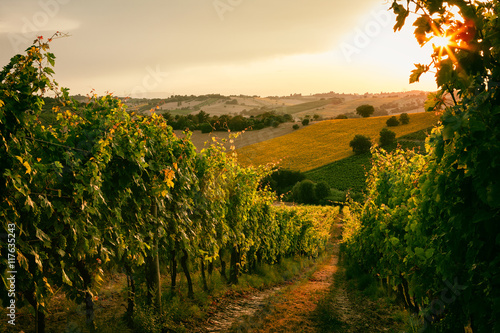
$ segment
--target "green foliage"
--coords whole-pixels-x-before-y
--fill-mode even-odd
[[[252,168],[239,165],[233,152],[226,154],[221,143],[216,143],[198,154],[188,136],[182,139],[174,135],[172,127],[167,124],[172,117],[140,116],[127,112],[123,103],[114,96],[92,96],[85,105],[72,100],[66,88],[60,91],[51,77],[55,56],[48,51],[49,45],[40,38],[22,55],[14,56],[0,74],[0,172],[4,177],[0,185],[0,223],[2,230],[16,240],[14,249],[9,242],[0,243],[0,272],[16,271],[16,306],[22,307],[27,301],[38,313],[47,313],[47,298],[56,290],[61,289],[67,297],[85,304],[90,332],[94,329],[92,299],[98,290],[105,271],[115,267],[125,267],[128,275],[141,275],[137,282],[146,281],[146,294],[160,289],[160,285],[151,283],[155,256],[172,259],[177,253],[208,263],[218,259],[223,248],[237,254],[229,269],[237,280],[241,268],[257,260],[272,263],[282,256],[303,254],[315,257],[326,245],[331,222],[314,222],[307,213],[274,208],[274,194],[261,187],[262,181],[271,171],[266,168]],[[51,125],[43,124],[39,119],[44,103],[43,94],[49,90],[58,96],[53,108],[55,119]],[[152,330],[161,331],[170,325],[170,319],[150,314],[148,306],[136,314],[151,319]],[[4,304],[9,304],[9,284],[3,275],[0,291]],[[200,113],[197,117],[186,118],[189,122],[206,121],[208,115]]]
[[[396,116],[393,116],[389,118],[386,122],[387,126],[392,127],[397,126],[399,125],[399,121]]]
[[[381,147],[382,146],[386,146],[392,144],[395,140],[396,136],[395,132],[392,131],[386,128],[383,128],[380,133],[380,139],[379,139]]]
[[[296,184],[293,188],[293,200],[299,203],[310,204],[316,203],[317,199],[315,191],[315,184],[310,180],[306,179]]]
[[[364,104],[365,105],[358,106],[356,109],[356,113],[361,116],[366,118],[373,114],[375,110],[373,106],[372,105]]]
[[[270,175],[263,179],[263,184],[268,185],[272,191],[276,192],[280,196],[292,190],[293,186],[306,178],[305,174],[299,171],[287,169],[280,168],[272,173]]]
[[[211,133],[213,129],[212,126],[208,123],[202,123],[199,127],[201,131],[201,133]]]
[[[296,130],[300,128],[301,127],[297,124],[295,124],[291,127],[295,130]]]
[[[334,119],[347,119],[348,118],[345,114],[341,114],[339,115]]]
[[[440,90],[429,98],[426,108],[433,109],[445,108],[441,118],[441,125],[435,128],[426,142],[428,156],[419,156],[409,152],[397,151],[391,154],[376,153],[369,179],[367,201],[362,205],[352,204],[350,214],[346,215],[346,239],[348,257],[355,261],[367,272],[386,279],[402,298],[409,309],[420,314],[426,330],[436,332],[464,331],[466,325],[474,332],[500,332],[500,292],[495,277],[500,276],[500,226],[497,221],[500,214],[500,144],[500,93],[498,88],[500,69],[496,57],[500,53],[499,22],[497,18],[500,11],[500,1],[451,2],[437,1],[410,1],[400,5],[395,1],[392,7],[398,16],[395,30],[399,30],[404,24],[409,12],[416,12],[418,16],[414,24],[417,41],[422,44],[441,34],[451,36],[451,48],[436,47],[430,65],[417,65],[417,72],[412,73],[414,81],[431,69],[436,72],[436,81]],[[459,14],[451,14],[452,6],[460,8]]]
[[[358,134],[359,135],[355,135],[354,139],[350,142],[350,146],[353,150],[353,152],[357,154],[361,154],[365,153],[369,151],[372,144],[370,138],[366,136]]]
[[[302,121],[302,125],[304,126],[307,126],[309,123],[310,122],[309,119],[305,118],[307,119],[303,119]]]
[[[406,113],[402,113],[399,118],[399,122],[404,125],[409,123],[410,119],[409,115]]]
[[[330,188],[326,182],[320,182],[316,184],[314,189],[316,198],[317,198],[318,202],[320,202],[326,198],[330,196]]]

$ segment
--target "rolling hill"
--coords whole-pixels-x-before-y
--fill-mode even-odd
[[[362,134],[371,138],[373,142],[377,142],[379,138],[379,132],[386,126],[386,122],[389,116],[377,117],[322,121],[302,128],[294,132],[258,143],[245,146],[237,149],[238,158],[244,165],[259,165],[279,162],[283,167],[304,172],[314,169],[333,162],[353,155],[352,149],[349,147],[349,143],[356,134]],[[431,127],[437,123],[439,117],[434,113],[412,113],[410,117],[410,123],[390,128],[398,137]]]

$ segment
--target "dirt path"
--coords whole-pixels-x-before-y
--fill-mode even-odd
[[[306,273],[295,282],[289,285],[255,293],[235,300],[221,307],[219,311],[212,316],[207,327],[203,332],[253,332],[264,333],[291,332],[295,333],[304,332],[366,333],[385,332],[402,332],[401,323],[395,321],[393,314],[398,310],[389,304],[383,304],[376,300],[372,300],[356,292],[349,287],[338,265],[339,257],[339,240],[341,225],[337,223],[333,243],[333,248],[330,255],[317,265],[313,272]]]
[[[291,289],[287,294],[283,296],[281,301],[274,305],[273,312],[261,319],[262,323],[260,328],[253,331],[262,333],[271,332],[316,332],[317,325],[312,314],[316,309],[317,304],[329,288],[333,281],[333,277],[337,270],[338,257],[335,253],[324,263],[307,279],[302,281]]]

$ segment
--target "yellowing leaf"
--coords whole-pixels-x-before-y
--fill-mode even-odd
[[[31,173],[31,168],[29,164],[27,163],[29,162],[24,162],[23,164],[26,168],[27,169],[26,173],[29,174]]]

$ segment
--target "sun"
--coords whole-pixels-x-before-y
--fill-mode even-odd
[[[452,43],[450,36],[442,35],[440,36],[434,36],[432,39],[432,43],[434,47],[435,48],[439,48],[443,49],[444,48],[448,48]]]

